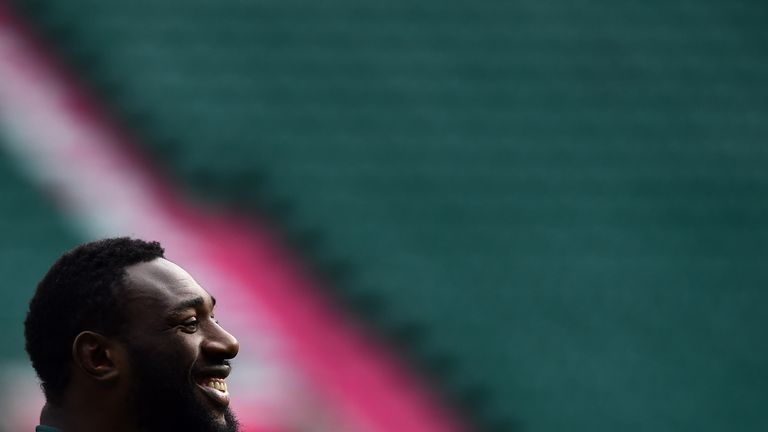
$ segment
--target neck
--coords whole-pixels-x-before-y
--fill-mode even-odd
[[[69,430],[70,428],[66,411],[59,406],[47,402],[42,409],[40,417],[40,424],[46,425],[64,430]]]
[[[83,404],[79,406],[65,402],[61,405],[53,404],[49,402],[42,409],[40,417],[40,424],[60,429],[65,432],[101,432],[105,431],[124,432],[138,432],[137,428],[127,419],[112,410],[104,409],[105,407],[98,404]]]

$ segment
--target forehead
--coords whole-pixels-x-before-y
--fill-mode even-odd
[[[121,296],[124,306],[140,313],[145,312],[157,313],[174,307],[184,301],[202,297],[207,304],[211,305],[211,297],[184,269],[172,262],[162,258],[158,258],[151,261],[141,263],[126,267],[126,287]]]

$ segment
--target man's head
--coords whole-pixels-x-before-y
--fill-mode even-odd
[[[238,426],[228,407],[229,397],[224,381],[230,370],[228,360],[235,356],[239,348],[237,341],[216,322],[213,311],[215,300],[183,269],[164,258],[164,251],[158,243],[124,238],[114,238],[81,245],[60,258],[41,281],[31,302],[25,325],[26,347],[50,405],[61,406],[81,406],[87,400],[93,403],[112,404],[105,408],[123,412],[143,430],[236,431]]]

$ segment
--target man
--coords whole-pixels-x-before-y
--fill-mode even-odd
[[[214,317],[215,300],[184,270],[164,257],[164,251],[159,243],[125,238],[113,238],[81,245],[59,258],[39,284],[30,305],[25,324],[26,348],[41,383],[46,399],[37,431],[88,432],[136,432],[173,431],[236,432],[238,428],[236,420],[228,407],[229,397],[225,380],[230,371],[229,359],[235,357],[239,349],[238,341],[223,329]]]

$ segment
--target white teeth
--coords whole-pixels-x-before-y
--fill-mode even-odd
[[[226,382],[222,379],[211,379],[210,381],[206,381],[203,385],[207,387],[215,389],[222,392],[226,392],[227,391],[227,387]]]

